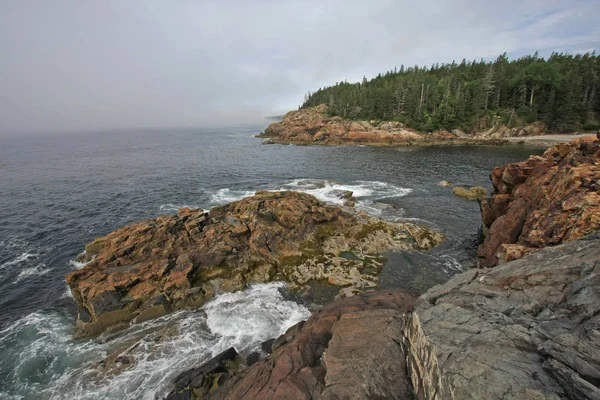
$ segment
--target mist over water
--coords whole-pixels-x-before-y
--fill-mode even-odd
[[[450,189],[437,185],[442,180],[469,186],[481,185],[491,189],[488,176],[495,166],[524,159],[535,150],[510,147],[486,147],[406,148],[264,146],[253,135],[263,127],[216,130],[189,130],[116,133],[46,137],[14,137],[0,138],[0,183],[0,398],[151,398],[168,390],[168,382],[181,371],[229,347],[247,351],[309,315],[308,306],[294,302],[279,283],[253,286],[244,292],[220,295],[201,310],[171,315],[133,327],[118,334],[78,342],[71,338],[76,312],[63,275],[83,265],[72,261],[87,242],[132,222],[171,213],[184,206],[206,209],[251,195],[258,190],[300,190],[334,204],[340,203],[335,191],[352,190],[357,198],[356,208],[390,220],[411,220],[443,230],[449,239],[428,254],[406,252],[391,254],[380,280],[381,286],[421,290],[434,283],[443,281],[474,262],[473,251],[480,223],[478,204],[452,196]],[[116,369],[105,359],[121,353],[135,360],[130,366]]]

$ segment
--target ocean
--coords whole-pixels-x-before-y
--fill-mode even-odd
[[[74,261],[87,242],[132,222],[176,212],[180,207],[198,207],[206,209],[251,195],[257,190],[296,190],[311,193],[323,201],[338,204],[334,190],[353,190],[359,210],[391,220],[408,220],[438,228],[449,236],[445,243],[427,254],[406,252],[385,254],[389,258],[380,278],[380,286],[423,291],[474,265],[481,221],[478,204],[452,195],[451,189],[438,185],[443,179],[464,186],[480,185],[492,190],[488,176],[494,167],[526,158],[541,151],[517,147],[382,147],[342,146],[338,147],[263,145],[255,136],[264,126],[209,129],[141,130],[36,136],[0,137],[0,210],[0,399],[113,399],[158,399],[169,391],[169,382],[180,372],[234,345],[238,351],[251,351],[263,341],[281,334],[290,326],[307,317],[320,301],[290,294],[282,283],[255,285],[242,292],[219,295],[201,310],[181,312],[90,340],[72,340],[76,311],[63,275],[83,265]],[[126,352],[133,362],[114,368],[110,358]]]

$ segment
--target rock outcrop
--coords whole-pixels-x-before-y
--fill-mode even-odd
[[[444,240],[441,233],[410,223],[392,223],[372,218],[363,213],[349,212],[319,201],[311,195],[294,192],[259,192],[255,196],[212,209],[208,212],[184,208],[176,215],[148,220],[122,228],[87,245],[85,255],[89,263],[84,267],[67,275],[67,282],[79,309],[77,328],[80,335],[95,335],[109,328],[118,329],[132,322],[141,322],[178,309],[198,307],[218,292],[240,290],[250,283],[284,280],[294,289],[299,289],[312,280],[326,281],[340,288],[342,294],[353,294],[376,286],[378,273],[383,263],[380,251],[397,249],[429,249]]]
[[[544,249],[527,257],[489,269],[474,269],[452,278],[449,282],[431,289],[419,299],[412,314],[406,316],[404,334],[409,350],[409,373],[418,398],[474,400],[485,399],[600,399],[600,240],[578,240],[570,243]]]
[[[273,343],[273,353],[267,358],[256,363],[244,371],[232,377],[201,399],[319,399],[410,399],[410,383],[406,371],[405,352],[402,341],[402,316],[411,309],[415,298],[412,294],[399,291],[377,291],[336,301],[326,306],[305,321],[295,325]],[[186,378],[185,384],[180,384],[181,391],[174,391],[169,399],[197,399],[197,388]],[[185,373],[180,376],[188,377],[190,373]]]
[[[197,399],[200,392],[204,399],[388,399],[464,400],[495,399],[552,400],[564,399],[587,400],[600,399],[600,240],[597,236],[543,249],[536,254],[489,269],[473,269],[456,276],[445,284],[434,287],[416,300],[411,294],[397,290],[372,292],[333,302],[314,314],[305,322],[300,322],[274,341],[272,355],[235,374],[230,366],[216,371],[204,365],[181,374],[174,383],[175,389],[167,399]],[[207,390],[206,382],[212,382],[213,391]],[[192,383],[199,370],[203,375]]]
[[[512,128],[502,124],[497,123],[488,129],[477,133],[472,137],[485,140],[488,139],[501,139],[513,137],[519,137],[540,136],[545,134],[545,128],[544,124],[540,122],[538,122],[524,126]]]
[[[600,229],[600,144],[594,137],[575,139],[570,143],[560,143],[549,149],[541,156],[532,156],[526,161],[495,168],[490,177],[495,190],[490,199],[481,202],[481,208],[485,239],[478,251],[478,260],[481,267],[490,267],[499,263],[513,260],[536,251],[540,248],[558,244],[580,238]]]
[[[357,144],[387,146],[418,145],[480,144],[503,144],[502,140],[488,137],[484,139],[468,137],[463,134],[440,131],[429,133],[420,133],[405,127],[402,123],[396,122],[372,121],[358,121],[346,120],[340,117],[328,117],[327,112],[327,106],[323,104],[316,107],[288,112],[282,121],[270,125],[259,137],[268,139],[264,143],[273,143],[307,145],[328,145]]]

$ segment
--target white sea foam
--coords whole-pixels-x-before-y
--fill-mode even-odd
[[[207,314],[207,324],[211,332],[220,337],[220,347],[232,346],[240,351],[248,348],[255,344],[280,335],[289,327],[302,320],[308,318],[309,314],[307,309],[295,303],[283,301],[279,289],[286,284],[283,283],[256,285],[243,292],[222,294],[204,307]]]
[[[73,266],[76,269],[80,269],[84,267],[89,263],[87,262],[82,262],[75,260],[70,260],[69,263],[69,265]]]
[[[36,253],[32,253],[27,251],[21,254],[12,260],[4,263],[0,265],[0,269],[2,269],[22,263],[30,259],[36,258],[40,255]]]
[[[243,198],[255,195],[255,191],[241,190],[235,190],[227,188],[218,189],[217,192],[211,195],[210,203],[218,205],[224,204],[239,200]]]
[[[463,272],[463,268],[460,262],[454,258],[449,255],[441,255],[440,257],[443,261],[443,271],[448,274],[451,273],[456,273]]]
[[[376,181],[358,181],[348,184],[343,184],[336,182],[326,180],[298,179],[288,183],[283,186],[282,190],[294,190],[307,193],[312,195],[323,201],[333,204],[342,205],[344,201],[337,194],[341,191],[352,191],[355,198],[359,200],[367,198],[376,199],[395,198],[404,196],[412,192],[412,189],[400,187],[392,184]]]
[[[135,325],[120,333],[82,342],[73,340],[70,335],[74,320],[59,311],[37,312],[22,318],[0,332],[0,348],[9,349],[5,359],[7,364],[0,367],[9,371],[9,380],[4,390],[17,393],[22,398],[45,398],[54,399],[75,398],[98,399],[112,398],[127,399],[147,399],[162,398],[170,389],[169,384],[175,376],[232,346],[239,351],[254,349],[263,341],[282,333],[293,324],[309,316],[309,311],[304,307],[283,298],[279,290],[284,284],[280,283],[257,284],[244,291],[231,294],[221,294],[205,305],[205,310],[180,312],[141,324]],[[110,365],[103,367],[97,363],[118,348],[118,354],[125,354],[135,359],[131,366],[117,374],[108,373]]]
[[[40,263],[35,265],[25,267],[21,269],[14,282],[14,283],[18,283],[27,278],[33,276],[41,276],[47,274],[51,270],[47,268],[45,263]]]

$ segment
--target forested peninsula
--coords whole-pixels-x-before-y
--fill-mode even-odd
[[[590,131],[600,129],[600,97],[598,91],[600,84],[600,59],[595,53],[577,54],[554,53],[546,60],[536,53],[510,61],[505,53],[492,62],[463,60],[459,63],[435,64],[430,67],[422,66],[400,66],[369,80],[365,78],[359,83],[340,82],[307,94],[301,110],[327,104],[327,116],[353,120],[395,121],[420,132],[449,131],[456,129],[469,133],[481,132],[497,125],[515,128],[534,123],[542,123],[546,131],[557,132]]]

